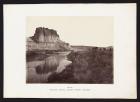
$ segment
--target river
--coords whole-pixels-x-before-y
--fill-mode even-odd
[[[41,59],[39,59],[40,56],[39,55],[35,56],[34,55],[32,59],[33,60],[27,61],[27,83],[47,83],[48,81],[49,76],[54,73],[61,73],[66,67],[67,66],[71,64],[72,62],[67,59],[67,55],[63,54],[50,54],[46,55],[43,56],[46,56]],[[28,56],[28,57],[32,57],[33,56]]]

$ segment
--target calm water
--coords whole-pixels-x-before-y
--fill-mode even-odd
[[[83,83],[94,84],[92,83],[99,84],[112,84],[113,82],[113,51],[107,51],[93,51],[77,52],[65,53],[61,53],[46,55],[42,54],[32,53],[27,53],[27,83]]]
[[[47,83],[49,76],[54,73],[59,73],[63,71],[66,67],[67,66],[72,63],[72,62],[68,60],[66,55],[55,54],[52,54],[48,55],[44,58],[43,59],[39,59],[40,56],[33,57],[32,60],[28,61],[27,62],[27,82],[32,83]],[[30,55],[29,57],[31,57]]]

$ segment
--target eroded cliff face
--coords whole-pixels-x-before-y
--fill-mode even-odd
[[[59,40],[59,36],[55,30],[42,27],[38,27],[37,29],[36,27],[35,33],[33,39],[34,41],[39,42],[55,42]]]
[[[60,40],[59,36],[55,30],[42,27],[37,27],[39,28],[36,28],[34,36],[27,38],[27,51],[36,50],[68,50],[70,49],[70,45],[68,43],[64,43],[66,42]]]

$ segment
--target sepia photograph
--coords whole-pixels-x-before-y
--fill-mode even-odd
[[[113,84],[113,17],[109,16],[54,16],[50,16],[38,17],[34,16],[32,17],[27,17],[26,20],[27,31],[26,42],[26,71],[27,69],[26,78],[26,83],[64,83],[96,84]]]
[[[4,84],[4,97],[9,98],[51,98],[93,99],[133,99],[137,98],[136,75],[137,75],[136,66],[136,18],[136,3],[127,3],[125,4],[30,4],[28,5],[24,4],[16,5],[18,4],[4,5],[3,9],[4,15]]]

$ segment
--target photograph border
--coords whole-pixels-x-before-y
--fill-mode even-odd
[[[139,0],[95,0],[88,0],[84,1],[78,0],[70,0],[66,2],[65,0],[46,0],[48,1],[42,0],[35,0],[37,1],[29,0],[2,0],[4,1],[0,1],[1,2],[0,7],[0,12],[1,14],[0,19],[1,23],[0,24],[1,40],[1,47],[0,51],[1,57],[0,61],[1,59],[0,78],[0,101],[14,101],[12,102],[18,101],[16,102],[20,101],[24,102],[28,101],[39,102],[37,101],[47,102],[45,101],[51,102],[49,101],[56,102],[60,101],[63,102],[67,102],[65,101],[72,102],[78,102],[76,101],[85,102],[116,102],[136,102],[140,101],[140,70],[139,71],[140,63],[138,61],[140,57],[140,53],[139,55],[140,49],[139,44],[140,42],[138,38],[139,38],[140,28],[139,30],[140,24],[140,13],[139,15],[140,9],[140,4]],[[3,43],[3,34],[4,36],[3,25],[4,25],[3,22],[3,4],[43,4],[46,3],[58,3],[56,4],[65,3],[136,3],[137,5],[137,99],[71,99],[67,99],[63,98],[61,99],[45,98],[28,98],[29,99],[23,98],[3,98],[3,92],[4,84],[3,86],[4,79],[3,81],[3,76],[4,64],[3,66],[4,61],[3,58],[4,60],[3,52],[4,54]]]

